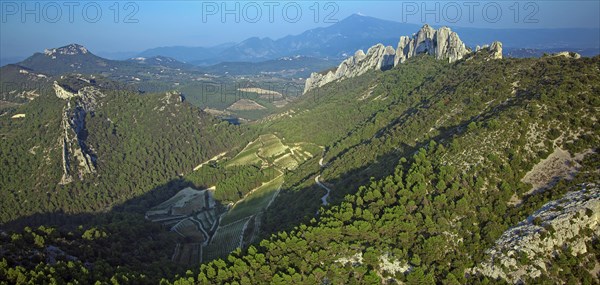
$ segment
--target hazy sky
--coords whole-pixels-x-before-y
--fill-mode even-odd
[[[72,43],[80,43],[96,53],[138,51],[160,46],[211,46],[227,42],[237,42],[253,36],[278,38],[291,34],[298,34],[308,29],[330,25],[354,13],[407,23],[472,27],[501,28],[556,28],[583,27],[600,28],[600,1],[377,1],[276,1],[262,2],[240,1],[100,1],[91,2],[17,1],[0,0],[1,7],[0,32],[0,57],[26,56],[49,47],[57,47]]]

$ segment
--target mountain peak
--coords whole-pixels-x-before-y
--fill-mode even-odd
[[[355,13],[341,20],[340,22],[354,22],[358,21],[362,22],[366,20],[370,20],[374,19],[382,21],[384,20],[382,20],[368,16],[365,15],[360,13]]]
[[[453,32],[447,27],[443,27],[436,30],[426,24],[412,37],[405,36],[401,36],[396,49],[391,46],[386,46],[380,43],[369,48],[366,54],[361,50],[357,51],[354,56],[348,58],[341,63],[336,69],[328,71],[326,74],[318,73],[312,73],[305,83],[304,93],[336,80],[349,78],[359,76],[370,70],[386,70],[404,62],[408,59],[416,56],[420,54],[427,54],[432,56],[439,60],[446,60],[450,63],[461,59],[472,52],[460,39],[457,33]],[[502,44],[498,42],[493,44],[493,48],[488,49],[491,55],[490,59],[502,59]]]
[[[435,29],[429,25],[428,24],[424,24],[418,32],[419,33],[428,33],[435,32]],[[445,28],[447,27],[442,27]]]
[[[65,55],[76,55],[87,54],[89,53],[88,49],[81,45],[77,44],[69,44],[69,45],[57,48],[47,49],[44,50],[44,54],[48,56]]]

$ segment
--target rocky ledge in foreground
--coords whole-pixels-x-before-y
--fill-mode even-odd
[[[530,278],[536,278],[544,274],[552,256],[567,249],[574,256],[582,255],[588,252],[587,243],[600,236],[600,189],[597,185],[589,183],[582,185],[582,190],[570,192],[560,199],[548,203],[516,226],[503,233],[492,248],[485,251],[488,259],[473,270],[473,274],[480,274],[496,279],[501,278],[510,283],[519,284]]]

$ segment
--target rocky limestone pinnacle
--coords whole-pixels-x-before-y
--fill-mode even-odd
[[[503,55],[502,54],[502,43],[498,41],[494,41],[489,48],[491,55],[491,59],[502,59]]]
[[[447,27],[442,27],[437,30],[426,24],[412,37],[405,36],[401,36],[396,49],[390,46],[385,46],[382,44],[377,44],[368,49],[366,54],[361,50],[357,51],[354,56],[352,56],[343,61],[335,70],[330,71],[325,74],[321,73],[312,73],[305,83],[304,93],[333,81],[355,77],[363,74],[370,70],[386,70],[405,62],[408,59],[421,54],[427,54],[434,57],[439,60],[447,60],[451,63],[462,59],[472,51],[461,41],[460,36]],[[489,48],[491,55],[491,59],[502,59],[502,44],[499,42],[494,42]]]

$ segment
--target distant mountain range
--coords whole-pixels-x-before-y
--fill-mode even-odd
[[[53,75],[71,72],[90,73],[100,73],[115,69],[124,68],[131,64],[127,62],[110,60],[99,57],[88,51],[87,48],[77,44],[70,44],[63,47],[47,49],[42,53],[36,53],[17,64],[39,72]]]
[[[14,70],[25,69],[48,75],[60,75],[69,73],[92,74],[100,74],[120,81],[131,82],[154,80],[169,82],[177,82],[196,79],[207,74],[231,76],[246,75],[269,75],[274,77],[305,78],[314,72],[329,68],[336,63],[319,57],[304,56],[282,57],[261,62],[243,62],[239,61],[223,62],[214,65],[201,67],[180,61],[171,57],[158,55],[144,57],[140,56],[124,60],[112,60],[97,56],[83,46],[76,44],[69,45],[57,48],[47,49],[42,53],[36,53],[22,61],[4,67],[16,66]]]
[[[68,73],[95,74],[100,74],[111,77],[131,77],[129,78],[144,77],[152,74],[161,76],[170,75],[176,77],[180,70],[184,70],[188,72],[199,73],[198,67],[181,62],[175,59],[163,56],[146,57],[138,57],[125,60],[112,60],[97,56],[81,45],[75,44],[70,44],[62,47],[47,49],[42,53],[38,52],[18,63],[16,65],[49,75],[58,75]]]
[[[410,35],[420,28],[420,25],[402,23],[354,14],[330,26],[308,30],[298,35],[291,35],[275,40],[268,38],[253,37],[236,44],[228,44],[211,47],[165,47],[150,49],[140,53],[140,56],[155,56],[160,55],[174,58],[181,61],[197,65],[208,65],[224,62],[238,61],[255,62],[275,59],[288,56],[301,55],[326,58],[341,59],[353,54],[357,49],[366,49],[376,43],[396,46],[399,37],[403,35]],[[540,51],[533,54],[544,53],[547,49],[578,50],[586,50],[582,55],[594,55],[600,53],[600,29],[582,28],[556,29],[494,29],[451,27],[470,48],[497,40],[503,42],[505,49],[510,50],[527,48]],[[526,55],[531,53],[517,53]]]
[[[186,47],[182,46],[164,47],[160,47],[149,49],[140,53],[138,56],[141,57],[146,57],[163,56],[172,57],[184,62],[190,62],[206,60],[216,57],[221,50],[228,48],[236,44],[234,43],[228,43],[210,47]]]
[[[331,26],[308,30],[298,35],[291,35],[275,40],[268,38],[253,37],[236,44],[228,44],[209,48],[195,47],[165,47],[153,49],[142,52],[139,56],[150,56],[161,55],[175,58],[179,60],[198,65],[208,65],[223,62],[241,61],[254,62],[270,60],[288,56],[300,55],[316,57],[340,59],[352,54],[358,49],[365,49],[378,42],[395,46],[400,35],[410,34],[419,29],[420,25],[406,24],[358,15],[353,15]]]
[[[366,49],[376,43],[396,46],[399,37],[403,35],[409,35],[420,28],[420,25],[402,23],[354,14],[331,26],[312,29],[306,31],[298,35],[291,35],[275,40],[268,38],[252,37],[238,43],[227,43],[209,47],[193,47],[177,46],[152,48],[139,53],[136,57],[148,58],[158,56],[169,57],[193,65],[206,66],[226,62],[260,62],[298,55],[338,60],[349,56],[359,49]],[[497,40],[503,42],[505,50],[510,51],[507,56],[534,56],[559,50],[575,50],[585,56],[600,54],[600,29],[584,28],[552,29],[494,29],[451,27],[470,48]],[[15,63],[22,59],[18,57],[2,57],[0,61],[0,65]]]

